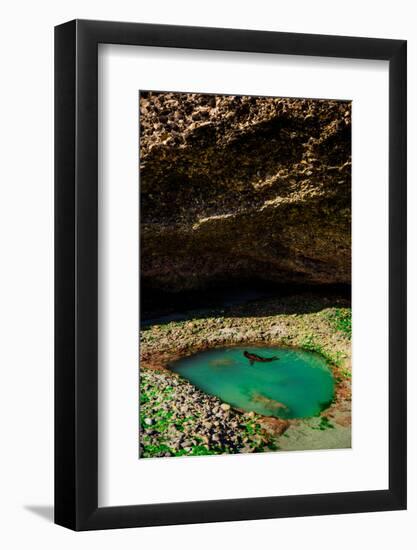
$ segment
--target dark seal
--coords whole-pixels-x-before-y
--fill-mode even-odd
[[[252,366],[255,362],[269,362],[277,360],[279,360],[279,358],[275,356],[267,358],[262,357],[256,354],[248,352],[249,351],[244,351],[243,354],[249,361]]]

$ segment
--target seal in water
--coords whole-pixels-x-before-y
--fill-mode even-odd
[[[244,351],[243,354],[248,360],[249,358],[250,365],[253,365],[255,361],[256,362],[270,362],[275,360],[279,360],[279,358],[275,356],[268,358],[264,358],[256,354],[248,352],[249,351]]]

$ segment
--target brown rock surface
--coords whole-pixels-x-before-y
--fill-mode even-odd
[[[140,100],[141,261],[142,283],[167,290],[199,289],[209,284],[239,279],[254,278],[283,283],[350,283],[351,231],[351,103],[346,101],[204,95],[200,94],[144,92]]]

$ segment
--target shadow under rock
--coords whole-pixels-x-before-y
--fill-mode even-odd
[[[143,329],[154,324],[166,324],[172,321],[181,321],[189,319],[217,316],[228,317],[263,317],[284,314],[301,314],[317,312],[327,308],[338,307],[351,307],[351,290],[349,285],[327,285],[312,287],[299,287],[290,285],[274,286],[258,286],[248,287],[236,285],[236,288],[229,288],[207,289],[203,291],[184,292],[176,294],[151,291],[142,287],[141,292],[142,299],[141,312],[141,328]]]

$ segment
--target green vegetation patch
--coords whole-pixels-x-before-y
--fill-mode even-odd
[[[331,323],[334,329],[343,333],[350,341],[352,336],[352,313],[350,308],[338,308],[327,312],[327,318]]]
[[[328,429],[334,429],[334,426],[325,415],[320,418],[320,422],[318,426],[314,427],[311,428],[314,430],[318,430],[322,431]]]

